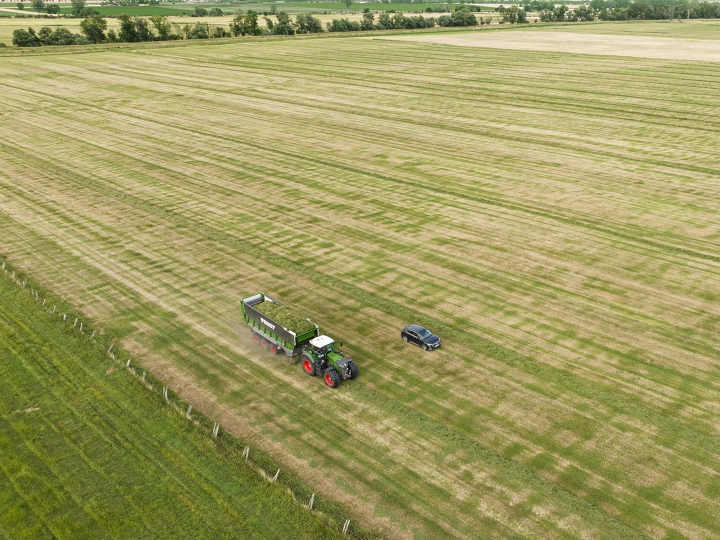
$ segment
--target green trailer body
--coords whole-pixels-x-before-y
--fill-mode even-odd
[[[263,344],[265,348],[269,348],[275,353],[283,352],[289,357],[294,357],[301,353],[305,345],[313,338],[319,335],[318,326],[311,322],[313,328],[304,332],[297,334],[293,329],[287,328],[281,324],[260,311],[254,307],[263,302],[272,302],[282,306],[281,302],[263,293],[258,294],[242,299],[242,312],[244,321],[251,327],[254,333],[254,338],[258,336],[257,340],[265,338],[267,345]]]

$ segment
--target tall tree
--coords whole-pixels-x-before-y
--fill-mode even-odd
[[[33,9],[38,12],[42,12],[45,11],[45,5],[43,0],[32,0],[31,4]]]
[[[102,17],[98,15],[95,15],[84,19],[80,24],[81,31],[91,43],[101,43],[106,41],[105,31],[107,28],[107,21]]]
[[[140,41],[137,30],[135,24],[129,16],[125,15],[122,15],[117,18],[120,22],[120,29],[118,37],[119,41],[124,42],[136,42]]]
[[[158,35],[158,39],[163,41],[172,39],[172,28],[171,24],[166,16],[158,15],[154,15],[149,18],[150,22],[152,23]]]
[[[71,0],[72,14],[76,16],[80,15],[80,14],[83,10],[85,7],[86,1],[84,0]]]

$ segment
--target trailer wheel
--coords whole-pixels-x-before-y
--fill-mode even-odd
[[[353,362],[355,361],[348,361],[348,366],[350,370],[350,377],[348,378],[352,379],[356,378],[358,376],[359,372],[358,366]]]
[[[261,340],[261,344],[262,348],[267,350],[269,345],[269,343],[266,339],[262,338]]]
[[[324,372],[324,380],[327,386],[331,388],[336,388],[340,383],[340,376],[334,368],[330,368]]]
[[[258,334],[254,332],[253,333],[252,339],[255,344],[258,345],[260,344],[260,338]]]
[[[316,368],[314,363],[309,355],[303,354],[301,357],[302,366],[304,371],[310,376],[316,376]]]
[[[269,352],[270,350],[271,354],[278,354],[283,350],[275,344],[271,343],[269,347]]]

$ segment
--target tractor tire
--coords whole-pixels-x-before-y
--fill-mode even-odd
[[[331,388],[335,388],[339,385],[341,381],[340,376],[334,368],[329,368],[324,372],[323,377],[325,384]]]
[[[315,364],[310,356],[304,353],[301,357],[301,362],[304,372],[310,376],[316,376],[316,368]]]
[[[269,346],[269,342],[266,339],[262,338],[261,341],[261,345],[263,349],[267,350]]]
[[[348,361],[348,366],[350,370],[350,374],[349,379],[354,379],[358,376],[359,372],[358,366],[353,362],[355,361]]]
[[[257,333],[253,332],[253,334],[252,339],[255,344],[258,345],[260,344],[261,339],[259,335]]]

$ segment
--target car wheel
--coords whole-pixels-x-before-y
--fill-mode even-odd
[[[422,348],[425,351],[429,350],[429,349],[428,345],[424,344],[423,343]]]
[[[407,336],[402,336],[402,338],[404,342],[408,342],[408,340]]]

